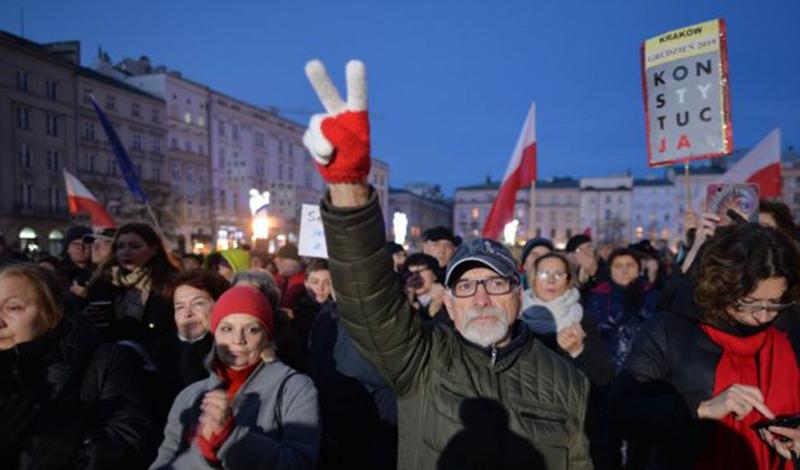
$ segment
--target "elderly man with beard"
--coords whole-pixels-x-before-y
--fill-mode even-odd
[[[385,245],[385,230],[377,192],[365,182],[370,166],[369,124],[366,108],[366,90],[363,64],[354,60],[347,65],[348,102],[342,101],[320,61],[310,61],[305,70],[328,113],[313,116],[304,140],[329,187],[321,206],[332,280],[342,322],[365,357],[374,364],[397,394],[399,430],[398,469],[467,469],[500,468],[591,469],[584,423],[589,385],[587,379],[570,364],[533,337],[518,319],[521,303],[520,284],[515,262],[506,248],[493,240],[483,239],[461,245],[447,265],[445,304],[455,327],[423,328],[421,319],[412,312]]]

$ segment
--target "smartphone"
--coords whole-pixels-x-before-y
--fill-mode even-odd
[[[752,425],[753,429],[762,429],[767,428],[771,426],[777,426],[789,428],[796,428],[800,427],[800,413],[795,415],[790,415],[777,417],[776,419],[770,420],[761,421]]]
[[[728,211],[732,210],[747,222],[758,222],[759,190],[758,185],[754,184],[710,184],[707,188],[706,207],[706,211],[720,216],[722,220],[728,223],[737,222],[728,215]]]

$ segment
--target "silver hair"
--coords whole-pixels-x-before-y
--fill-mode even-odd
[[[248,270],[246,271],[241,271],[235,274],[232,284],[234,285],[244,284],[253,286],[266,296],[274,311],[279,307],[281,294],[273,277],[268,271],[262,271]]]

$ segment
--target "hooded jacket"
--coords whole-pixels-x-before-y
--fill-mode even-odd
[[[357,208],[335,208],[326,196],[321,207],[332,278],[342,321],[363,355],[374,364],[397,394],[399,430],[398,469],[512,468],[583,469],[591,468],[583,426],[589,385],[587,379],[565,360],[534,339],[523,325],[516,323],[512,343],[503,348],[481,348],[467,341],[453,328],[442,327],[424,328],[418,316],[414,315],[393,270],[391,257],[385,249],[385,230],[376,192],[371,189],[368,204]]]

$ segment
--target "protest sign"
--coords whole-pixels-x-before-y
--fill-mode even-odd
[[[719,157],[729,154],[733,149],[730,107],[726,37],[724,20],[718,19],[674,30],[645,41],[641,47],[642,79],[645,106],[648,162],[651,167],[667,165],[697,159]]]
[[[323,226],[318,205],[302,204],[301,217],[299,235],[298,252],[300,256],[320,258],[328,259],[327,250]]]

